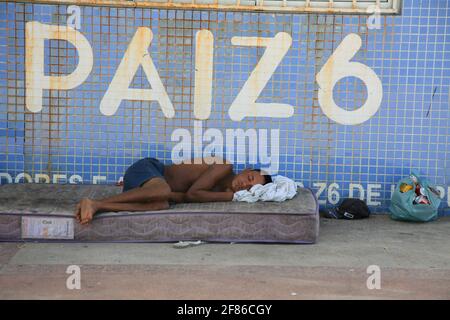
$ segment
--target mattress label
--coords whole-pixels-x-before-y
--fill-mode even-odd
[[[35,217],[22,217],[22,238],[47,239],[74,239],[74,224],[73,219],[69,218],[57,218]]]

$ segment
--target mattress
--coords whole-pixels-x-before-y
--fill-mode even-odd
[[[168,210],[139,212],[104,212],[96,214],[89,225],[80,225],[74,218],[75,204],[84,197],[99,199],[120,193],[121,187],[108,185],[11,183],[0,186],[0,241],[117,242],[169,242],[193,240],[216,242],[270,242],[310,244],[316,242],[319,231],[319,219],[317,199],[310,189],[300,188],[298,194],[291,200],[279,203],[271,202],[259,202],[255,203],[229,202],[173,204]]]

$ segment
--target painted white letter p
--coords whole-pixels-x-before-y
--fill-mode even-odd
[[[82,33],[69,26],[48,25],[35,21],[26,22],[26,107],[32,112],[39,112],[42,108],[42,93],[44,89],[66,90],[74,88],[84,82],[91,72],[93,64],[93,54],[92,49],[88,41]],[[79,54],[78,64],[73,72],[67,75],[53,76],[46,76],[44,73],[44,59],[45,39],[56,39],[65,40],[74,45]]]

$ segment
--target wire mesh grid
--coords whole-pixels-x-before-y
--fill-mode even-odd
[[[284,14],[139,8],[80,6],[82,22],[80,31],[90,43],[94,54],[93,68],[88,78],[79,86],[70,90],[43,90],[42,111],[33,114],[25,107],[25,22],[37,21],[47,24],[65,25],[68,17],[66,5],[0,2],[1,93],[0,110],[0,162],[1,182],[46,182],[46,174],[50,182],[93,183],[114,183],[134,161],[147,156],[156,157],[170,164],[172,149],[177,142],[172,139],[173,132],[180,128],[186,129],[195,141],[195,126],[201,125],[204,133],[208,128],[217,128],[225,135],[226,129],[269,129],[279,129],[279,173],[295,179],[316,190],[321,204],[333,205],[340,199],[352,195],[369,199],[376,212],[385,210],[391,195],[392,185],[412,169],[416,169],[440,186],[447,200],[450,162],[449,135],[450,35],[448,23],[448,1],[412,1],[404,6],[402,15],[381,17],[381,29],[368,29],[366,15]],[[372,68],[382,80],[384,94],[382,104],[376,115],[361,125],[347,126],[334,122],[324,114],[318,101],[316,75],[347,34],[357,33],[362,39],[362,47],[353,59]],[[175,110],[174,118],[165,117],[158,102],[123,100],[114,116],[105,116],[100,112],[99,104],[105,94],[129,44],[138,27],[150,28],[154,36],[148,51]],[[273,37],[280,32],[291,34],[292,44],[256,102],[291,104],[294,108],[294,116],[286,118],[266,118],[248,117],[239,122],[230,119],[229,108],[265,51],[265,47],[237,46],[230,43],[233,37]],[[212,97],[210,118],[200,121],[194,117],[195,35],[199,29],[209,29],[214,37]],[[80,58],[76,48],[66,41],[50,39],[45,41],[45,74],[56,76],[72,73]],[[364,83],[353,77],[342,79],[334,89],[334,98],[341,107],[350,110],[360,107],[366,100],[368,93]],[[141,66],[132,80],[131,88],[152,88]],[[248,151],[240,161],[235,160],[237,171],[249,165],[255,155]],[[224,157],[236,151],[224,148]],[[448,207],[448,201],[443,201],[444,212]],[[250,151],[252,146],[247,142],[245,147]]]

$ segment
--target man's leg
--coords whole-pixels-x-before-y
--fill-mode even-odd
[[[107,202],[93,200],[85,198],[80,203],[80,210],[76,213],[76,218],[81,224],[85,224],[91,221],[95,213],[105,211],[111,211],[115,212],[120,211],[151,211],[169,209],[169,204],[167,200],[147,202],[138,203],[138,202],[127,203],[123,202],[119,203]]]
[[[99,199],[99,201],[106,202],[115,202],[113,203],[124,202],[128,203],[135,202],[143,202],[163,200],[167,200],[170,195],[171,189],[165,180],[161,178],[155,177],[146,182],[140,187],[134,188],[125,192],[103,199]]]
[[[170,197],[171,191],[170,187],[164,179],[156,177],[146,182],[141,186],[119,194],[104,199],[94,200],[86,198],[82,199],[76,206],[74,214],[80,222],[84,216],[91,220],[97,209],[98,205],[94,205],[94,203],[101,203],[104,208],[106,203],[112,203],[116,204],[125,203],[128,205],[123,207],[117,206],[113,208],[119,208],[115,211],[136,211],[157,210],[159,209],[146,209],[139,204],[144,204],[148,202],[167,202]],[[138,206],[130,206],[130,204],[135,204]],[[130,209],[122,209],[124,208],[132,208]],[[138,210],[134,210],[133,208],[137,208]],[[143,210],[138,209],[143,208]]]

